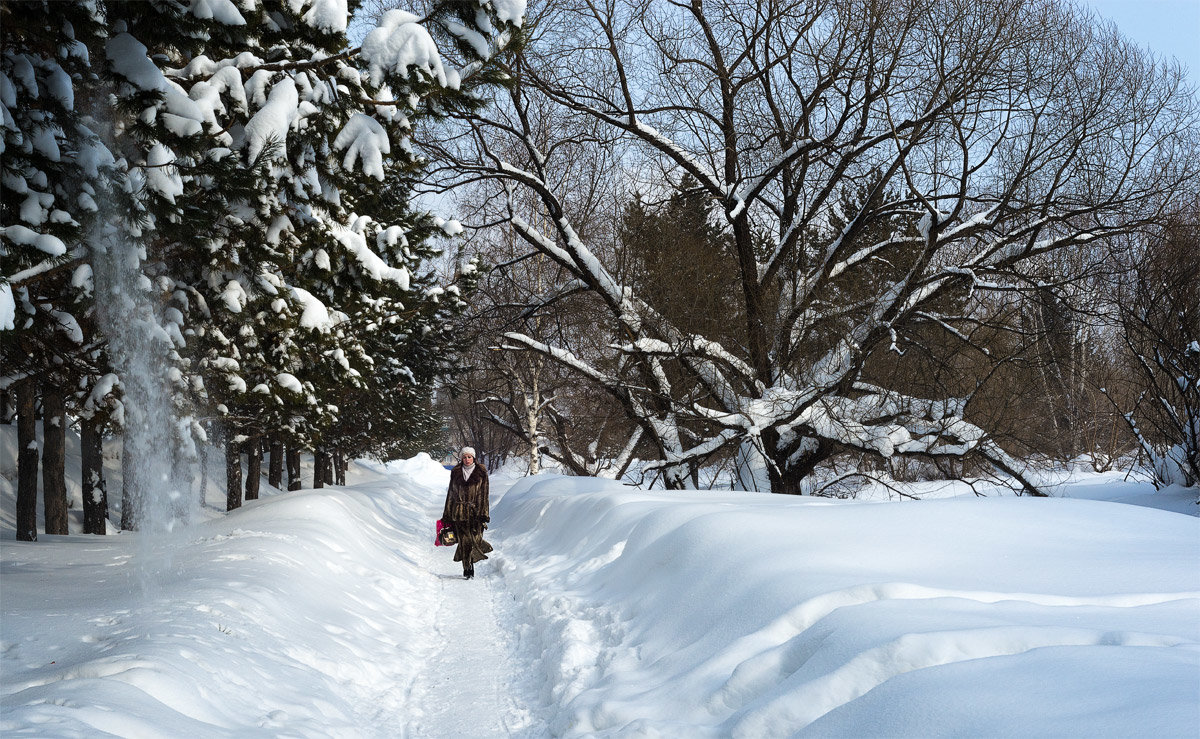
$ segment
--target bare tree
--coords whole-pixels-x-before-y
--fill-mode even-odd
[[[631,430],[623,412],[557,362],[510,344],[504,334],[513,332],[548,337],[577,354],[604,363],[605,347],[612,342],[615,328],[604,307],[579,284],[573,273],[530,247],[511,230],[494,228],[515,214],[547,231],[552,219],[541,200],[530,193],[497,186],[496,181],[464,174],[452,163],[443,171],[447,178],[464,185],[455,191],[460,209],[474,226],[465,251],[478,255],[487,267],[474,297],[472,311],[464,318],[462,334],[470,348],[464,355],[466,367],[450,387],[454,398],[451,414],[463,440],[489,438],[492,455],[514,452],[525,458],[530,472],[536,473],[546,456],[573,473],[618,476],[628,467],[631,454],[622,454]],[[611,254],[620,197],[613,154],[588,130],[574,125],[580,121],[555,117],[555,106],[547,103],[532,135],[564,156],[554,173],[555,188],[566,194],[562,202],[575,225],[594,244],[604,244],[603,250]],[[517,141],[504,155],[509,159],[522,162],[528,151]],[[571,422],[585,415],[613,421],[592,426]]]
[[[1124,416],[1150,462],[1155,485],[1200,485],[1200,203],[1194,204],[1172,217],[1160,234],[1149,240],[1135,265],[1129,287],[1117,295],[1121,319],[1137,395]]]
[[[1068,3],[1055,0],[827,2],[764,0],[660,3],[583,0],[545,5],[526,53],[510,69],[515,83],[502,109],[471,118],[464,137],[442,147],[456,156],[461,182],[494,177],[512,203],[532,195],[550,217],[544,228],[510,206],[507,223],[522,240],[563,267],[598,300],[615,330],[606,365],[541,336],[510,331],[507,340],[570,368],[614,397],[653,443],[667,487],[689,486],[699,461],[732,447],[776,492],[797,493],[816,465],[848,450],[875,455],[981,459],[1035,493],[1018,462],[966,414],[969,397],[923,397],[868,380],[864,370],[931,329],[970,347],[977,318],[971,312],[980,293],[1037,289],[1046,258],[1060,251],[1103,248],[1110,239],[1145,228],[1197,183],[1197,107],[1181,66],[1160,63]],[[544,138],[541,120],[549,116],[572,120],[626,165],[693,177],[736,255],[741,327],[720,340],[673,325],[619,278],[613,254],[581,234],[557,172],[571,165],[572,140]],[[711,423],[716,431],[695,439],[680,431],[688,418]],[[847,193],[864,192],[844,211]]]

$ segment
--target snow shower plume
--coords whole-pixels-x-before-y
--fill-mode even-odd
[[[189,472],[181,451],[190,445],[190,439],[180,439],[179,429],[191,426],[187,419],[178,419],[172,396],[172,338],[150,298],[150,283],[145,279],[138,250],[115,215],[104,219],[89,241],[93,253],[96,306],[122,392],[123,432],[122,472],[123,476],[122,525],[141,531],[142,589],[151,584],[150,569],[170,565],[171,540],[166,536],[191,520],[196,503],[185,477]]]

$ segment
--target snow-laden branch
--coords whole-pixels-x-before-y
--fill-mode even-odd
[[[618,379],[597,369],[587,362],[573,353],[560,347],[554,347],[520,333],[516,332],[507,332],[502,336],[508,340],[514,342],[520,346],[505,345],[501,348],[531,350],[546,356],[584,376],[595,381],[608,388],[615,388],[623,385]]]

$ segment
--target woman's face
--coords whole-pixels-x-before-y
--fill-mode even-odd
[[[474,463],[474,456],[469,454],[464,454],[461,458],[462,462],[466,465],[470,465]]]

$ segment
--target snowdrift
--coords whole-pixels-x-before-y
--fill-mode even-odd
[[[1150,508],[1079,499],[966,498],[896,503],[836,501],[741,493],[654,493],[600,480],[546,476],[493,484],[492,559],[479,565],[476,581],[462,582],[448,552],[432,548],[432,534],[449,474],[426,456],[401,464],[351,466],[351,487],[276,494],[166,536],[44,537],[37,543],[14,542],[11,528],[1,531],[0,733],[45,736],[598,736],[1194,736],[1200,695],[1200,519]],[[449,676],[448,661],[460,666],[476,682]]]
[[[26,732],[39,736],[91,736],[102,732],[122,736],[338,736],[387,735],[410,710],[404,689],[431,648],[435,577],[415,558],[429,546],[425,509],[434,503],[429,490],[402,477],[357,487],[299,491],[251,503],[234,512],[161,538],[129,533],[105,537],[42,535],[37,543],[16,542],[10,529],[3,542],[2,713],[0,733]],[[358,466],[357,477],[375,477]]]
[[[547,667],[560,711],[552,728],[555,734],[614,736],[910,736],[965,735],[1189,736],[1195,733],[1200,675],[1200,523],[1193,517],[1136,507],[1083,500],[1013,498],[863,503],[779,497],[764,494],[646,493],[606,481],[532,477],[511,489],[497,508],[497,530],[504,530],[505,580],[526,597],[532,620],[542,625]]]

